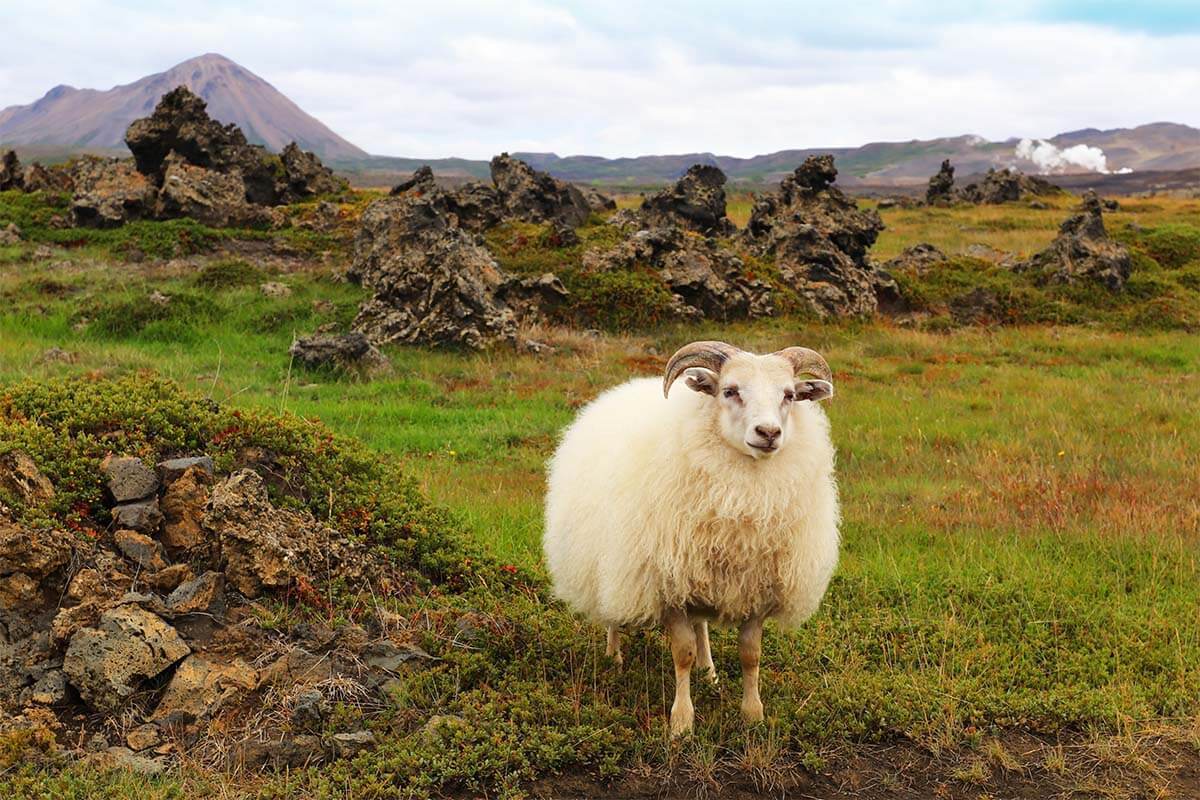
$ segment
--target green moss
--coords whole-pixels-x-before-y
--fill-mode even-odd
[[[569,308],[564,314],[577,323],[594,324],[611,331],[628,331],[655,325],[670,319],[673,297],[660,278],[648,270],[633,269],[591,273],[581,271],[563,276],[564,284],[572,295]]]
[[[260,268],[241,259],[222,259],[205,265],[195,277],[195,283],[200,287],[217,290],[247,286],[257,286],[267,279],[266,272]]]
[[[971,319],[1003,324],[1076,324],[1090,322],[1103,322],[1118,328],[1135,328],[1143,324],[1155,329],[1193,329],[1200,309],[1200,295],[1180,282],[1176,273],[1163,270],[1154,259],[1144,256],[1136,262],[1123,291],[1115,292],[1096,282],[1078,281],[1067,284],[1040,283],[1035,274],[1014,271],[985,260],[956,255],[943,264],[920,273],[913,270],[897,270],[893,275],[908,306],[914,310],[941,315],[936,325],[945,326],[950,318]]]
[[[150,293],[132,296],[128,295],[94,300],[85,312],[89,333],[106,338],[120,338],[137,337],[165,342],[185,340],[194,335],[197,327],[214,320],[220,312],[218,304],[205,294],[184,290],[152,297]]]
[[[1176,269],[1192,261],[1200,260],[1200,227],[1183,223],[1172,223],[1150,228],[1138,233],[1131,232],[1122,237],[1130,239],[1133,245],[1167,269]]]

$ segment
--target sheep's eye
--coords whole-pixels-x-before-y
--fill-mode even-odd
[[[785,390],[784,395],[784,402],[792,402],[795,398],[795,393],[791,390]]]
[[[735,398],[739,396],[739,390],[735,387],[727,387],[723,392],[723,396],[727,398]]]

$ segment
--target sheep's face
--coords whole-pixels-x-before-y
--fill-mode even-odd
[[[832,395],[834,387],[827,381],[795,376],[791,363],[775,355],[757,355],[741,352],[728,359],[718,374],[702,367],[689,368],[684,374],[688,388],[712,396],[720,435],[730,447],[755,459],[770,458],[788,444],[791,432],[792,410],[797,402],[822,400]]]

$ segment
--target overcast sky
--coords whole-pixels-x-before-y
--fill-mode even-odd
[[[347,139],[373,153],[422,157],[486,157],[505,149],[609,156],[707,151],[746,156],[788,148],[847,145],[972,133],[992,138],[1041,136],[1084,127],[1119,127],[1164,120],[1200,125],[1200,9],[1195,2],[907,2],[900,0],[797,2],[482,2],[443,0],[436,2],[173,2],[160,0],[20,2],[0,0],[4,30],[0,55],[0,107],[32,102],[57,83],[107,90],[206,52],[218,52],[254,71]]]

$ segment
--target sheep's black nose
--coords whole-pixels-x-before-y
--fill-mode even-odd
[[[768,443],[772,443],[781,433],[781,428],[776,426],[768,426],[760,425],[755,427],[755,433],[764,438]]]

